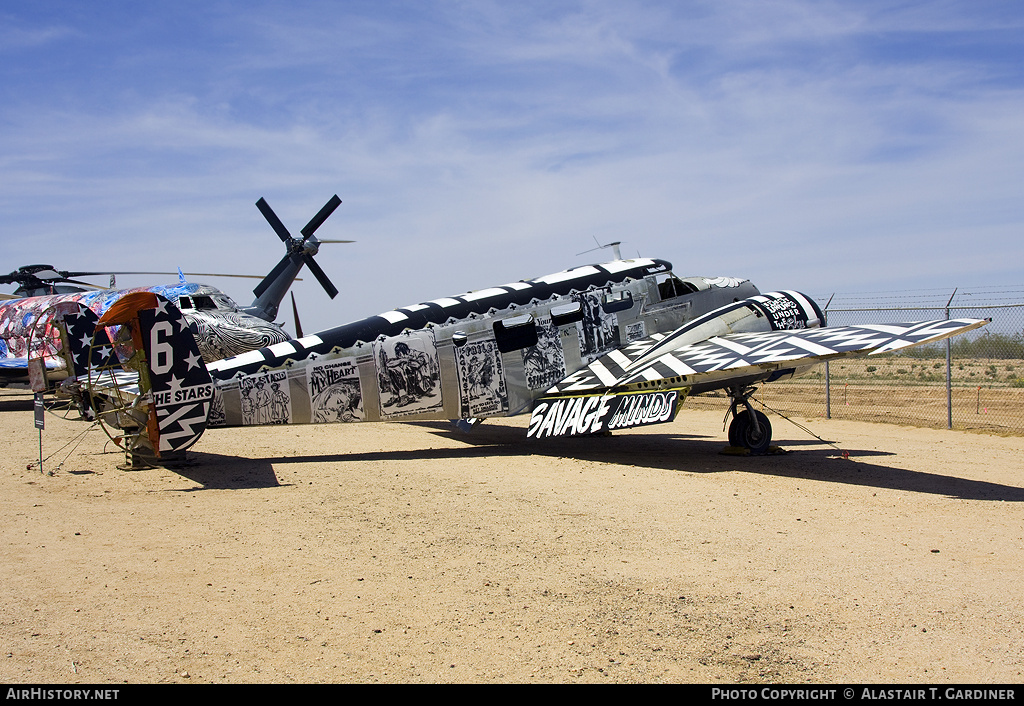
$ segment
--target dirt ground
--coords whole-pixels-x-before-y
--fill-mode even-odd
[[[949,411],[945,383],[901,385],[884,381],[843,383],[834,380],[832,385],[830,412],[833,419],[880,422],[894,422],[916,426],[946,429],[949,422]],[[951,394],[953,428],[990,432],[1024,435],[1024,388],[1020,387],[952,387]],[[825,389],[824,382],[801,379],[762,385],[754,399],[761,403],[788,416],[793,414],[816,418],[826,417]],[[686,404],[695,409],[724,409],[729,405],[727,393],[720,392],[693,397]]]
[[[0,397],[2,540],[0,681],[41,683],[278,682],[895,682],[1020,683],[1024,678],[1024,521],[1024,438],[836,420],[796,420],[835,447],[774,416],[775,440],[788,453],[759,457],[724,456],[723,411],[683,410],[676,422],[594,439],[527,441],[524,418],[489,422],[466,436],[442,424],[376,424],[212,430],[200,440],[188,468],[126,471],[101,430],[49,416],[43,436],[44,473],[25,467],[39,458],[38,433],[23,400]]]

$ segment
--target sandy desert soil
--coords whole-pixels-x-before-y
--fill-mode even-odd
[[[947,393],[944,382],[905,384],[890,380],[867,381],[853,378],[850,382],[832,379],[830,412],[833,419],[890,422],[945,429],[948,423]],[[998,433],[1024,435],[1024,387],[986,385],[953,387],[951,393],[953,428]],[[758,402],[787,415],[791,413],[814,418],[826,417],[825,389],[824,380],[800,379],[763,385],[754,397]],[[723,391],[691,398],[686,405],[698,409],[723,409],[728,406],[728,397]]]
[[[2,537],[0,681],[37,683],[274,682],[899,682],[1020,683],[1024,677],[1024,613],[1020,590],[1024,569],[1024,438],[835,420],[798,420],[833,447],[775,416],[775,440],[789,453],[759,457],[723,456],[722,411],[684,410],[674,423],[594,439],[526,441],[523,419],[490,422],[466,436],[440,424],[291,427],[209,431],[195,447],[189,468],[123,471],[103,432],[49,416],[43,438],[47,475],[25,467],[38,458],[38,439],[30,409],[13,397],[0,400]]]

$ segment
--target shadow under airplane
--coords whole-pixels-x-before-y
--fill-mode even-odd
[[[261,488],[281,485],[273,467],[278,465],[315,462],[320,464],[368,461],[397,462],[493,457],[522,458],[539,455],[681,473],[705,474],[738,471],[748,473],[943,496],[968,500],[1024,502],[1024,488],[878,464],[875,460],[896,454],[874,450],[850,448],[846,459],[833,447],[816,440],[784,441],[786,447],[802,447],[799,451],[761,456],[736,456],[723,454],[723,441],[718,437],[673,433],[618,434],[609,437],[526,439],[518,426],[481,426],[468,435],[444,423],[422,422],[416,425],[436,436],[460,443],[457,447],[372,451],[246,458],[195,451],[190,464],[171,470],[201,485],[203,489]]]

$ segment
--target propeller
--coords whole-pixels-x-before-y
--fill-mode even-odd
[[[337,242],[341,243],[354,242],[349,240],[319,240],[313,234],[342,202],[335,194],[301,230],[302,238],[294,238],[274,212],[264,198],[260,198],[255,204],[282,241],[286,244],[287,252],[282,259],[253,291],[257,298],[261,296],[290,264],[305,264],[332,299],[339,293],[337,289],[313,258],[322,242]]]

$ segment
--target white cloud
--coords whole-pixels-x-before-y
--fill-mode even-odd
[[[686,273],[750,276],[767,287],[881,287],[890,278],[959,283],[958,277],[1022,279],[1020,237],[1024,92],[1020,72],[998,48],[1009,48],[1005,27],[1020,27],[1020,18],[958,2],[891,10],[887,4],[794,2],[506,4],[420,6],[409,18],[379,5],[220,5],[192,19],[202,29],[192,36],[157,32],[162,23],[120,17],[109,46],[81,61],[80,75],[55,73],[52,62],[72,66],[104,27],[103,17],[48,40],[67,55],[41,57],[22,42],[23,54],[41,65],[0,70],[17,99],[0,108],[7,138],[0,148],[0,208],[12,237],[5,247],[10,267],[47,258],[60,267],[162,268],[265,273],[284,251],[252,204],[264,195],[294,233],[336,191],[345,203],[322,228],[323,237],[356,238],[357,244],[323,249],[318,259],[349,301],[328,304],[310,276],[297,287],[301,301],[316,302],[307,330],[403,304],[573,266],[595,241],[623,240],[623,253],[665,257]],[[19,32],[51,32],[24,19]],[[246,287],[224,285],[240,301],[247,300]],[[996,33],[996,48],[983,49],[989,32]]]

